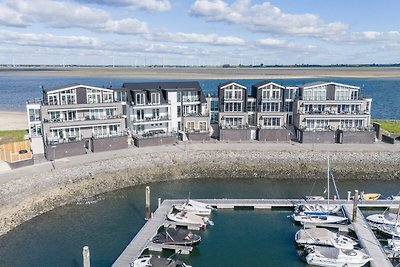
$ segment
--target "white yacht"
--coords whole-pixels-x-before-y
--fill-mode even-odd
[[[133,262],[133,266],[131,263],[130,266],[133,267],[190,267],[190,266],[181,261],[168,258],[158,257],[160,256],[145,255],[147,256],[142,256]]]
[[[300,246],[312,245],[327,246],[350,250],[354,248],[358,243],[349,237],[338,234],[331,231],[325,228],[319,228],[314,227],[310,228],[303,228],[296,232],[295,237],[295,242]]]
[[[304,225],[307,224],[328,224],[343,223],[349,220],[345,217],[338,216],[332,215],[299,215],[293,214],[292,217],[295,222],[298,222]]]
[[[175,212],[171,211],[167,216],[168,220],[174,221],[180,223],[195,225],[199,225],[201,228],[205,228],[208,224],[213,225],[213,222],[207,217],[200,216],[188,211],[181,211]]]
[[[294,213],[306,215],[330,215],[338,213],[340,211],[341,207],[339,204],[335,205],[330,204],[330,205],[326,204],[322,204],[316,203],[314,204],[308,203],[306,204],[296,204],[294,208]]]
[[[372,260],[366,253],[361,250],[356,250],[354,249],[350,250],[346,250],[334,247],[312,246],[307,246],[305,250],[306,250],[306,262],[312,266],[335,267],[340,267],[344,266],[351,267],[360,267]]]
[[[368,221],[374,224],[380,224],[391,225],[395,225],[397,222],[397,215],[393,213],[388,213],[386,212],[382,214],[376,214],[370,215],[366,217],[367,221]]]
[[[180,211],[186,211],[191,212],[197,215],[204,216],[209,216],[214,208],[211,206],[207,204],[197,201],[189,199],[182,204],[172,206],[177,210]]]

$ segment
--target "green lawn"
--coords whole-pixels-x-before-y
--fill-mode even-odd
[[[24,135],[28,132],[25,130],[8,130],[6,131],[0,131],[0,144],[5,144],[22,141],[24,140]]]
[[[400,121],[398,120],[373,120],[373,122],[379,123],[383,129],[391,133],[392,134],[400,134]]]

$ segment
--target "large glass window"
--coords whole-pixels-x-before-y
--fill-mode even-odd
[[[280,110],[280,103],[278,102],[264,102],[266,103],[262,103],[262,112],[279,112]]]
[[[238,126],[243,125],[243,118],[235,117],[226,117],[224,118],[225,124],[225,125],[230,126]]]
[[[32,122],[39,121],[41,120],[40,115],[40,109],[29,109],[29,121]]]
[[[274,127],[281,126],[281,118],[277,117],[265,117],[263,121],[264,122],[264,126]]]
[[[87,94],[87,102],[91,104],[92,103],[101,103],[102,101],[101,95],[101,91],[100,90],[92,89],[88,89],[86,90]]]
[[[58,94],[49,94],[48,97],[48,104],[51,105],[58,105]]]

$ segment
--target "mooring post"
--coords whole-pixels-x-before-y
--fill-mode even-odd
[[[355,190],[353,202],[353,216],[352,221],[355,222],[356,222],[357,214],[358,204],[358,200],[359,194],[358,190]]]
[[[350,201],[351,199],[351,191],[347,191],[347,200]]]
[[[90,255],[89,248],[88,246],[84,246],[83,249],[82,253],[83,255],[83,267],[90,267]]]
[[[160,208],[161,204],[161,198],[158,198],[158,208]]]
[[[146,218],[147,220],[150,219],[150,187],[148,186],[146,186]]]

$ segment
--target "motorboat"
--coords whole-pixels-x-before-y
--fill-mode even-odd
[[[389,213],[385,212],[381,214],[373,214],[366,217],[367,221],[368,221],[374,224],[378,224],[395,225],[397,222],[397,215],[393,213]]]
[[[294,207],[294,213],[300,215],[300,214],[307,215],[330,215],[338,213],[341,209],[341,205],[329,205],[316,203],[314,204],[309,203],[305,204],[296,204]]]
[[[175,260],[170,258],[166,258],[158,256],[147,255],[145,256],[140,257],[133,262],[133,266],[131,263],[131,266],[136,267],[190,267],[183,262],[179,260]]]
[[[208,224],[213,225],[213,223],[209,218],[205,216],[205,217],[197,215],[191,212],[185,211],[181,211],[175,212],[172,210],[167,216],[168,219],[175,222],[192,225],[199,225],[201,228],[205,228]]]
[[[197,201],[189,199],[182,204],[174,205],[173,208],[179,211],[186,211],[191,212],[197,215],[204,216],[208,216],[210,215],[212,210],[214,210],[214,209],[211,205],[207,204]]]
[[[308,224],[328,224],[343,223],[349,220],[345,217],[333,215],[297,215],[293,214],[292,217],[294,221],[303,224],[303,225]]]
[[[310,265],[315,266],[321,266],[328,267],[326,266],[339,267],[346,266],[351,267],[355,267],[362,266],[372,260],[364,251],[355,249],[347,250],[334,247],[318,246],[307,246],[305,249],[306,258],[306,262]]]
[[[311,227],[313,228],[303,228],[296,232],[295,237],[295,241],[298,246],[314,245],[323,246],[330,246],[343,249],[350,250],[354,248],[358,243],[349,237],[335,233],[325,228]]]
[[[154,243],[170,245],[192,246],[195,246],[199,244],[201,240],[201,236],[194,234],[190,231],[182,229],[179,229],[168,227],[156,235],[152,238],[152,242]]]
[[[376,230],[378,232],[383,235],[385,235],[391,237],[395,237],[400,238],[400,225],[395,225],[379,224],[375,224],[374,227]]]
[[[367,200],[378,200],[381,196],[381,194],[377,193],[364,193],[359,195],[360,199]]]

